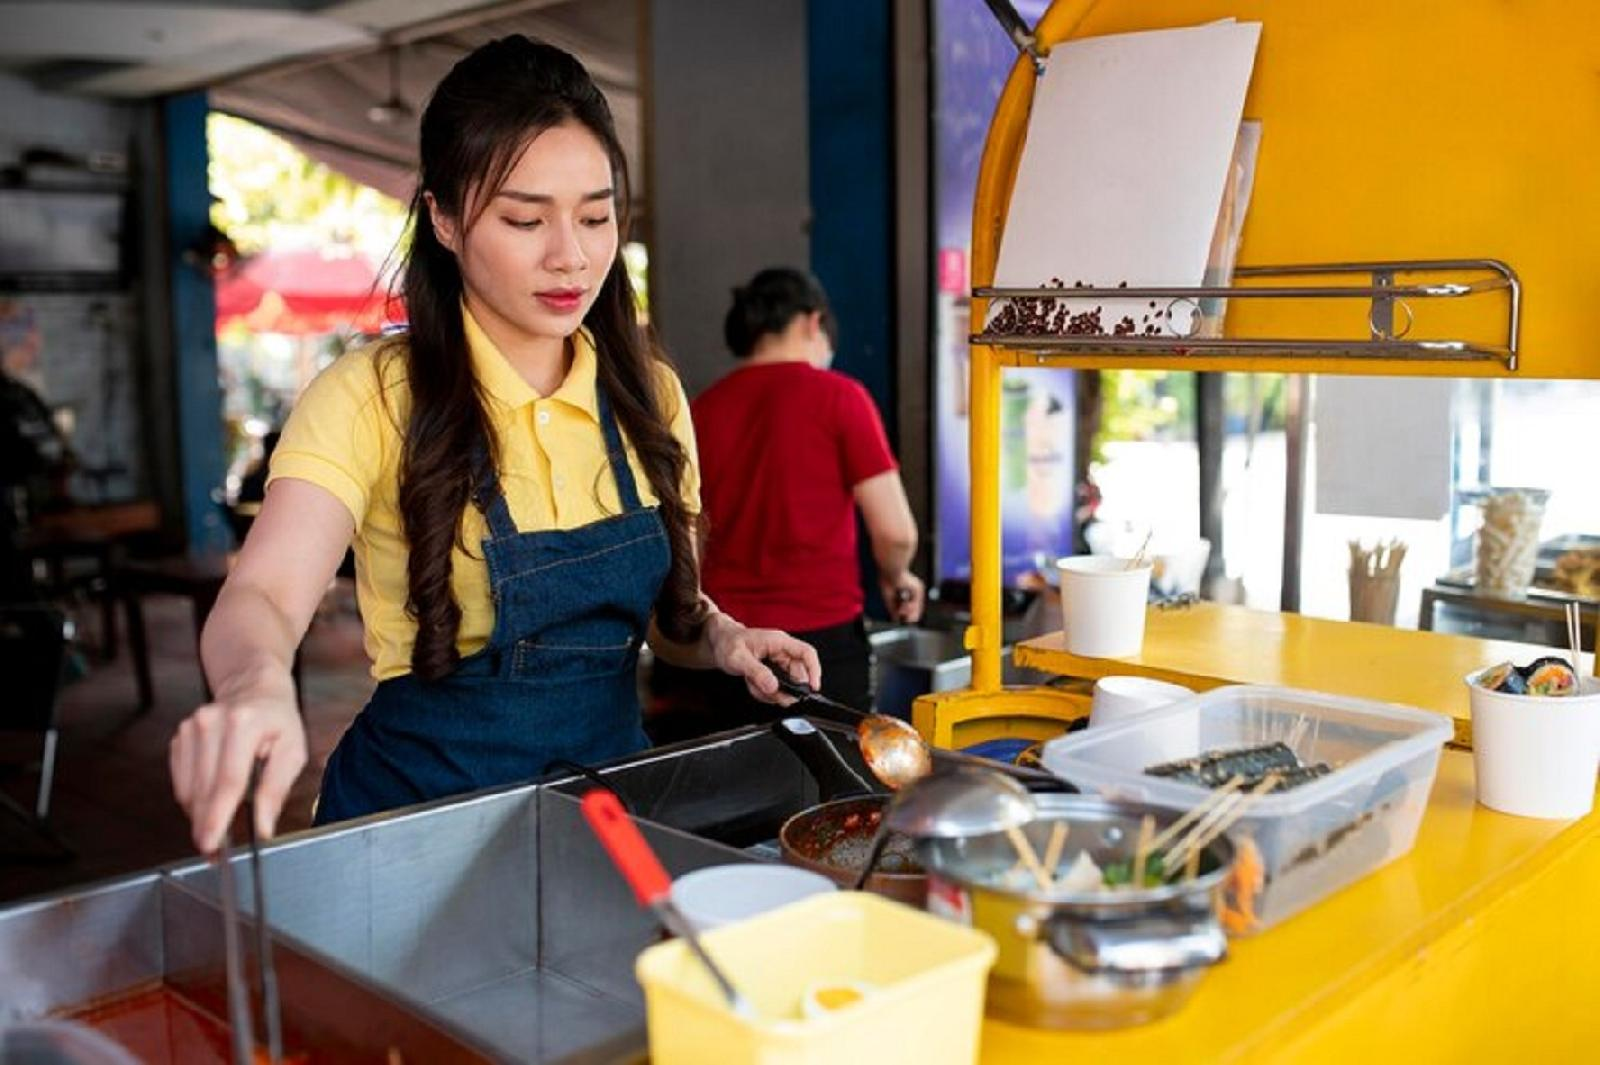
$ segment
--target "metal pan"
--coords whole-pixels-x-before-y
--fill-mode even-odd
[[[849,767],[827,736],[803,718],[788,718],[772,724],[772,732],[800,759],[816,783],[823,802],[790,816],[780,828],[779,843],[784,862],[822,874],[846,889],[856,885],[890,796],[872,793],[861,776]],[[913,858],[910,840],[898,840],[876,872],[863,885],[866,890],[920,907],[926,897],[926,876]]]
[[[854,886],[871,850],[881,817],[888,803],[888,796],[872,795],[832,800],[793,815],[780,828],[779,841],[784,861],[820,873],[846,888]],[[894,839],[865,885],[865,890],[921,908],[926,900],[927,876],[913,856],[911,840]]]

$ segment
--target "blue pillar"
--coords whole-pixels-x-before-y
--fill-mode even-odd
[[[838,321],[839,334],[834,367],[862,382],[873,396],[891,440],[896,439],[895,353],[893,324],[895,263],[894,218],[893,62],[890,0],[809,0],[807,10],[809,179],[812,211],[811,268],[825,289]],[[865,531],[859,538],[860,564],[868,614],[881,618],[886,616]]]
[[[206,135],[207,95],[195,92],[166,98],[163,110],[172,335],[184,525],[189,550],[199,552],[226,550],[230,543],[229,533],[210,494],[223,483],[225,466],[215,327],[215,291],[212,279],[184,260],[184,252],[199,243],[209,224],[208,151]]]
[[[891,12],[888,0],[808,0],[808,112],[810,151],[809,174],[812,206],[811,267],[826,290],[838,318],[840,335],[834,367],[862,381],[876,400],[892,440],[895,436],[894,339],[893,329],[895,256],[893,226],[894,159]]]

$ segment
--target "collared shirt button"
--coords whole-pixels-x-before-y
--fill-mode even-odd
[[[563,475],[558,474],[554,476],[553,481],[554,486],[558,489],[564,489],[566,481]]]
[[[536,413],[536,420],[539,425],[547,425],[550,421],[550,414],[548,410],[540,410]]]

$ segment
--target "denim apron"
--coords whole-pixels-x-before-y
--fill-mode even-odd
[[[610,404],[601,389],[598,403],[601,426],[623,512],[576,529],[521,532],[516,528],[491,465],[474,500],[486,514],[489,536],[482,542],[495,609],[494,631],[484,648],[462,660],[452,675],[431,683],[408,674],[384,680],[338,744],[325,769],[315,821],[323,824],[482,788],[540,777],[554,759],[594,764],[646,748],[634,672],[653,604],[670,566],[670,548],[658,510],[643,507]]]

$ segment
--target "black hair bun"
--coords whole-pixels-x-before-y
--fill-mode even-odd
[[[833,320],[826,296],[819,282],[809,273],[797,269],[780,267],[762,270],[743,286],[734,288],[732,304],[724,321],[724,338],[730,351],[739,358],[749,357],[763,336],[781,333],[800,315],[821,312],[831,337],[833,330]]]

